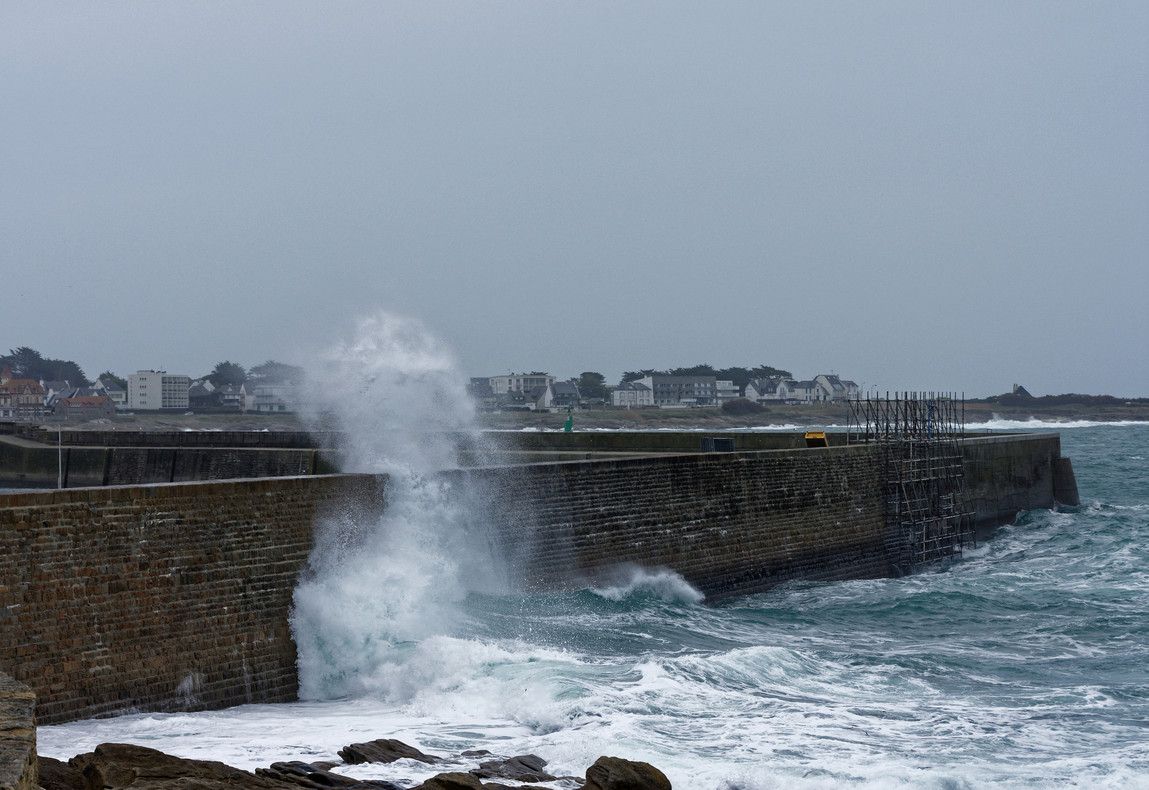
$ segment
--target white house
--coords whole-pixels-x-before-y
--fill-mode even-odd
[[[787,378],[779,383],[777,391],[779,400],[788,403],[808,403],[815,402],[817,396],[818,386],[813,380],[799,381]]]
[[[783,379],[779,378],[765,378],[763,379],[753,379],[748,383],[745,394],[745,398],[757,403],[762,404],[769,402],[777,402],[781,399],[778,391]]]
[[[813,378],[819,389],[815,400],[833,402],[842,402],[859,397],[859,388],[857,384],[851,381],[842,381],[839,376],[831,374],[820,374]]]
[[[298,410],[299,393],[296,385],[288,383],[252,382],[245,382],[242,386],[240,402],[243,406],[244,411],[251,411],[267,413],[294,412]]]
[[[616,407],[635,408],[654,407],[653,390],[645,384],[637,381],[633,381],[620,384],[611,391],[611,405]]]

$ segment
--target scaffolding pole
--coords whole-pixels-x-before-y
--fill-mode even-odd
[[[961,442],[964,438],[964,399],[950,394],[907,392],[881,398],[855,399],[851,401],[847,443],[876,443],[882,446],[886,492],[885,512],[891,551],[902,566],[910,570],[961,555],[965,546],[972,543],[972,514],[966,507]]]

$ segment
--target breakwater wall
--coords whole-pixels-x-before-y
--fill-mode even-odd
[[[323,451],[312,449],[263,448],[253,447],[115,446],[111,447],[71,446],[51,447],[0,440],[0,487],[21,488],[55,488],[60,481],[63,488],[144,484],[302,475],[333,472],[336,466]]]
[[[364,475],[328,475],[0,494],[0,671],[36,691],[41,724],[136,710],[190,710],[296,698],[296,654],[287,625],[292,593],[312,546],[314,525],[326,517],[378,518],[386,506],[387,478]],[[502,556],[514,582],[537,589],[578,587],[610,574],[624,563],[673,569],[712,599],[760,591],[788,579],[845,579],[895,575],[885,526],[880,447],[855,446],[792,450],[673,455],[462,470],[442,473],[448,492],[466,503],[472,530],[481,531]],[[1059,444],[1056,434],[968,440],[965,445],[979,517],[986,526],[1020,510],[1052,506]]]

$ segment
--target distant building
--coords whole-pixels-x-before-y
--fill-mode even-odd
[[[717,385],[715,376],[680,376],[652,375],[638,380],[652,391],[654,405],[663,408],[675,408],[713,406],[717,405]]]
[[[564,382],[555,382],[552,386],[553,402],[553,406],[561,408],[576,408],[580,407],[581,397],[577,384],[573,381],[566,381]]]
[[[261,413],[273,413],[294,412],[298,410],[299,394],[299,389],[297,385],[283,382],[246,382],[242,385],[243,411],[253,411]]]
[[[555,377],[547,374],[527,374],[511,374],[488,377],[488,383],[494,395],[501,395],[511,392],[518,392],[527,393],[539,386],[549,387],[555,383]]]
[[[720,406],[725,403],[736,399],[740,397],[739,388],[731,381],[716,380],[715,384],[716,388],[716,404]]]
[[[6,364],[0,372],[0,420],[35,420],[43,417],[45,413],[44,400],[45,392],[43,386],[36,380],[14,378],[9,367]]]
[[[175,409],[186,410],[189,406],[188,392],[191,381],[189,376],[169,374],[165,371],[141,370],[128,376],[128,405],[129,409],[150,410]]]
[[[204,408],[215,406],[218,401],[218,396],[210,386],[210,383],[205,381],[198,381],[191,383],[188,389],[188,402],[190,407],[197,408]]]
[[[858,397],[860,391],[857,384],[851,381],[843,381],[839,376],[831,374],[822,374],[815,376],[814,381],[817,385],[818,390],[814,400],[825,402],[844,402]]]
[[[746,388],[745,398],[759,404],[763,404],[780,401],[779,388],[784,379],[780,377],[773,378],[751,379]]]
[[[611,405],[615,407],[633,408],[654,407],[653,390],[645,384],[637,381],[621,383],[611,391]]]
[[[481,411],[494,411],[499,408],[499,402],[490,384],[490,379],[487,377],[472,377],[467,386],[467,391],[470,396],[475,402],[477,408]]]
[[[553,385],[539,385],[524,393],[528,408],[533,411],[545,411],[551,408],[554,404],[554,394]]]
[[[242,385],[234,384],[227,384],[220,387],[217,391],[219,398],[219,407],[243,410],[244,404],[244,393]]]
[[[95,383],[93,387],[98,393],[103,394],[110,398],[118,409],[123,409],[127,407],[127,391],[116,382],[110,379],[100,378]]]
[[[813,403],[817,400],[818,385],[812,380],[799,381],[791,379],[785,379],[779,383],[777,391],[778,399],[786,403],[795,404]]]
[[[56,402],[53,412],[56,416],[72,419],[84,419],[88,420],[114,417],[116,412],[116,406],[109,396],[85,395],[84,396],[66,397],[59,398]]]
[[[56,400],[60,397],[66,396],[73,393],[74,389],[68,380],[47,380],[41,379],[39,383],[43,387],[44,393],[44,406],[47,411],[52,411]]]

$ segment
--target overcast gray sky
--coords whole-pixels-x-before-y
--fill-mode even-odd
[[[347,332],[353,318],[381,309],[418,318],[454,348],[467,376],[542,369],[564,378],[595,369],[614,382],[625,369],[772,364],[804,378],[830,371],[880,389],[944,390],[984,397],[1021,383],[1035,393],[1149,394],[1149,2],[963,2],[290,2],[3,3],[0,15],[0,351],[24,345],[79,363],[89,375],[157,367],[198,377],[226,358],[251,367],[270,358],[306,363],[306,352]]]

